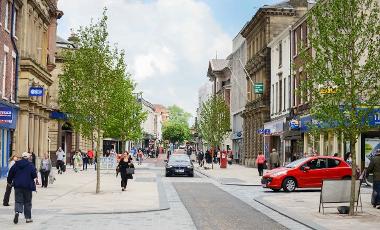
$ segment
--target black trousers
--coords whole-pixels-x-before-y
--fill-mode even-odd
[[[263,174],[264,164],[257,164],[258,168],[259,176],[263,176]]]
[[[83,158],[83,170],[87,170],[88,166],[88,158]]]
[[[41,175],[42,187],[47,187],[48,185],[48,179],[50,172],[51,171],[40,171]]]
[[[9,204],[9,201],[12,189],[12,185],[11,187],[7,182],[6,187],[6,189],[3,200],[3,204],[5,205]]]
[[[127,175],[123,175],[125,176],[121,175],[121,186],[122,188],[126,188],[127,186],[128,179]]]
[[[64,163],[62,160],[57,160],[57,169],[60,171],[58,172],[62,172],[63,171],[63,167]]]
[[[24,215],[26,219],[31,219],[32,199],[32,191],[25,189],[15,188],[15,212],[22,213],[24,212]]]

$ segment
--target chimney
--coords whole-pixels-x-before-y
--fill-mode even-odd
[[[308,1],[310,0],[289,0],[289,3],[294,7],[307,7],[308,5]]]

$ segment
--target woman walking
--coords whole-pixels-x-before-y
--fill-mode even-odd
[[[43,187],[47,188],[49,175],[52,168],[52,164],[50,159],[49,158],[47,154],[45,154],[43,159],[41,161],[39,170],[41,175],[42,185],[41,187]]]
[[[133,179],[132,172],[131,174],[130,169],[133,168],[134,170],[134,166],[129,155],[127,151],[124,155],[124,156],[120,161],[118,167],[117,167],[120,173],[121,177],[121,185],[122,191],[125,191],[127,186],[128,179]]]
[[[12,185],[7,183],[6,185],[6,189],[3,200],[3,206],[10,206],[9,203],[9,201],[12,189]],[[8,174],[11,168],[15,163],[18,159],[16,155],[14,154],[10,157],[9,161],[10,159],[9,163],[8,168],[9,166],[8,170]]]
[[[74,171],[77,172],[78,172],[79,169],[80,171],[82,164],[82,157],[80,152],[78,150],[73,157],[74,165]]]
[[[265,166],[266,161],[265,157],[262,152],[259,152],[259,155],[257,156],[256,163],[258,168],[259,176],[263,176],[264,164]]]
[[[138,152],[137,157],[138,155],[138,165],[141,165],[142,163],[143,157],[144,155],[141,149],[139,149]]]

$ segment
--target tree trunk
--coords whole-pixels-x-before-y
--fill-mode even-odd
[[[352,216],[355,214],[355,201],[356,179],[356,163],[357,165],[356,158],[356,150],[355,146],[357,141],[356,139],[351,139],[350,142],[350,150],[352,161],[352,169],[351,186],[350,205],[349,215]]]
[[[96,152],[96,156],[97,174],[96,191],[96,193],[99,193],[100,191],[100,158],[99,160],[100,156],[100,129],[97,129],[97,141]]]

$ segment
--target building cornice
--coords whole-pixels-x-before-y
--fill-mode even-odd
[[[53,80],[51,78],[51,74],[46,70],[39,65],[35,63],[32,59],[28,58],[21,58],[20,63],[20,70],[23,71],[32,73],[35,77],[41,80],[46,84],[49,86],[53,83]]]

